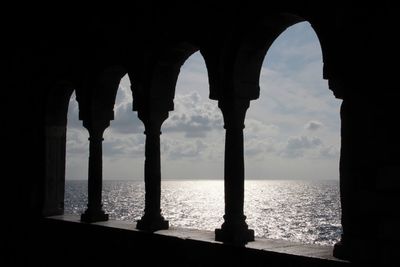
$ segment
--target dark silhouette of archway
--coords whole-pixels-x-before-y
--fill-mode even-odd
[[[159,127],[173,107],[173,96],[178,68],[191,52],[200,50],[205,59],[209,76],[211,98],[217,100],[222,111],[226,130],[225,183],[226,211],[224,225],[216,233],[216,240],[242,245],[252,239],[252,231],[248,229],[242,209],[244,173],[243,144],[243,123],[250,101],[259,98],[259,70],[268,47],[285,28],[303,20],[309,21],[320,40],[324,60],[323,74],[335,96],[343,100],[341,108],[341,148],[340,171],[343,237],[334,250],[335,256],[357,262],[374,262],[386,264],[396,262],[399,237],[393,235],[397,230],[398,220],[397,207],[399,192],[399,142],[393,121],[398,121],[397,69],[392,64],[400,56],[396,39],[398,10],[391,1],[358,4],[354,2],[332,1],[322,2],[286,0],[281,2],[256,3],[252,1],[231,3],[219,2],[197,4],[189,2],[181,5],[164,2],[159,4],[136,3],[133,9],[108,10],[89,13],[77,7],[65,8],[65,13],[31,9],[27,11],[9,8],[2,18],[5,22],[3,56],[5,97],[6,125],[11,127],[6,140],[7,172],[13,174],[6,184],[5,203],[11,202],[4,211],[12,220],[7,221],[6,255],[15,255],[21,262],[42,249],[35,244],[38,239],[33,224],[41,227],[46,238],[51,236],[45,226],[48,221],[43,215],[57,214],[60,209],[59,195],[46,192],[57,188],[52,186],[51,177],[63,177],[57,174],[62,168],[47,167],[49,154],[55,155],[54,159],[61,154],[48,152],[64,137],[56,134],[59,120],[53,121],[47,98],[55,94],[57,86],[65,84],[75,89],[80,107],[80,118],[90,133],[90,168],[89,207],[83,221],[90,222],[107,219],[101,208],[101,145],[102,133],[112,119],[113,91],[104,89],[117,86],[119,80],[127,71],[133,78],[134,106],[145,123],[148,134],[148,148],[158,148]],[[150,185],[149,222],[146,227],[150,232],[163,225],[158,209],[158,179],[151,179]],[[146,154],[151,166],[157,166],[158,152]],[[81,256],[101,262],[99,251]],[[59,109],[65,109],[68,97],[61,97]],[[80,223],[77,227],[94,230],[93,225]],[[123,32],[130,32],[123,41],[117,41]],[[20,244],[33,244],[21,252]],[[58,231],[63,226],[55,224]],[[94,241],[91,245],[99,247]]]

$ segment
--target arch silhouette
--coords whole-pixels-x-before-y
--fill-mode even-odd
[[[251,31],[248,31],[245,25],[237,31],[238,38],[231,44],[235,44],[235,47],[231,47],[227,49],[230,53],[233,61],[232,68],[225,76],[230,76],[233,83],[234,90],[239,90],[238,94],[244,97],[248,97],[251,99],[258,99],[260,90],[259,83],[261,70],[265,57],[269,49],[276,39],[288,28],[300,22],[309,21],[319,41],[322,54],[323,62],[328,61],[329,47],[325,45],[324,28],[319,24],[314,22],[315,20],[312,16],[308,17],[302,17],[296,14],[284,13],[279,14],[262,16],[258,20],[257,27],[252,27]],[[323,72],[323,76],[326,80],[329,76],[326,65],[324,63]],[[314,27],[314,23],[318,25]]]
[[[335,95],[344,100],[341,111],[342,125],[342,141],[340,173],[342,183],[342,211],[344,235],[342,241],[335,248],[335,256],[352,260],[388,262],[386,256],[395,261],[397,237],[393,238],[398,219],[395,214],[398,191],[399,155],[396,151],[399,145],[394,124],[398,116],[397,70],[391,63],[397,59],[399,52],[395,39],[397,30],[397,10],[391,1],[361,5],[332,1],[317,3],[310,1],[283,1],[269,3],[267,10],[262,3],[240,2],[226,3],[172,5],[169,1],[159,5],[148,3],[136,5],[134,9],[88,13],[78,8],[64,14],[31,9],[19,17],[10,10],[3,18],[7,21],[4,39],[7,44],[4,55],[6,99],[21,99],[17,109],[14,101],[8,101],[7,108],[15,113],[5,115],[14,128],[9,137],[8,153],[12,163],[6,165],[16,178],[10,180],[8,199],[15,199],[6,212],[15,219],[9,223],[11,230],[6,240],[15,243],[13,234],[20,234],[22,240],[35,240],[24,233],[34,232],[24,226],[28,220],[42,225],[41,216],[47,201],[46,191],[52,189],[45,177],[50,173],[43,155],[49,155],[50,142],[46,133],[46,126],[53,125],[51,115],[47,115],[45,99],[57,82],[66,81],[76,88],[81,107],[81,116],[87,126],[105,127],[112,116],[109,101],[104,105],[109,109],[98,112],[96,98],[104,91],[90,88],[91,82],[109,66],[122,65],[131,73],[137,72],[137,88],[144,88],[138,96],[147,97],[149,92],[157,96],[172,96],[173,87],[163,92],[150,90],[157,83],[152,80],[153,70],[164,69],[155,65],[163,51],[183,41],[196,44],[206,60],[211,88],[211,98],[218,100],[222,109],[230,140],[228,148],[236,148],[226,154],[235,154],[235,158],[229,158],[227,166],[236,166],[235,161],[241,162],[241,146],[235,147],[241,140],[242,122],[250,100],[257,98],[259,93],[257,72],[265,46],[263,35],[254,34],[265,29],[276,35],[282,26],[289,25],[298,17],[310,22],[317,34],[321,44],[324,64],[323,73]],[[173,106],[171,99],[158,106],[156,102],[136,98],[136,107],[148,112],[151,107],[164,107],[164,113],[150,123],[159,122]],[[118,42],[122,29],[127,29],[126,41]],[[167,68],[163,72],[168,78],[177,76],[167,74]],[[26,159],[22,169],[21,154]],[[100,141],[99,130],[96,134],[96,142]],[[239,173],[230,168],[232,176]],[[245,177],[238,175],[238,181]],[[21,207],[27,212],[22,214]],[[12,249],[18,255],[18,249]]]
[[[93,80],[93,87],[76,87],[72,81],[68,82],[56,83],[55,86],[51,86],[47,92],[46,99],[46,172],[45,182],[46,187],[43,193],[44,197],[43,202],[43,215],[63,214],[64,202],[65,178],[67,117],[69,102],[75,87],[76,96],[79,104],[79,116],[89,131],[94,122],[98,120],[111,120],[115,117],[113,110],[118,86],[120,80],[126,71],[121,67],[116,66],[105,69],[98,78]],[[99,102],[99,100],[108,100],[105,102]],[[102,113],[108,110],[108,112]]]

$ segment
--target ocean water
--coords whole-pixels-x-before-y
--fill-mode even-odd
[[[341,232],[340,217],[339,186],[337,181],[253,180],[246,180],[245,187],[245,213],[249,228],[254,229],[256,237],[261,237],[287,240],[311,244],[332,245],[339,240]],[[162,182],[162,214],[168,220],[171,226],[207,230],[213,230],[220,227],[223,222],[224,208],[223,181],[217,180],[168,180]],[[110,218],[135,222],[142,216],[144,207],[144,183],[139,181],[103,181],[103,205]],[[86,209],[87,193],[87,181],[66,181],[65,214],[80,214]]]

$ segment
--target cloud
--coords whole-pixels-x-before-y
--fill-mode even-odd
[[[288,73],[293,73],[304,67],[311,62],[316,61],[322,61],[321,48],[318,38],[308,22],[303,22],[294,25],[285,30],[274,42],[268,52],[267,56],[267,64],[275,70]]]
[[[306,129],[311,131],[315,131],[323,127],[323,124],[321,122],[317,121],[310,121],[303,127]]]
[[[132,111],[132,104],[127,102],[121,104],[114,108],[115,116],[114,120],[111,123],[111,130],[118,133],[125,134],[144,133],[144,128],[143,123],[137,118],[137,113]]]
[[[322,147],[319,152],[319,157],[326,159],[338,159],[340,152],[338,148],[334,146],[330,145],[332,146]]]
[[[172,160],[179,160],[198,159],[205,150],[207,150],[208,146],[204,141],[200,139],[189,141],[184,141],[176,139],[164,139],[161,144],[162,148],[162,153]]]
[[[283,73],[271,69],[263,66],[260,81],[260,85],[261,89],[259,102],[261,102],[269,112],[267,114],[281,115],[295,117],[302,116],[308,118],[317,114],[317,119],[322,116],[331,116],[332,113],[336,115],[338,114],[337,109],[332,107],[337,105],[337,101],[327,87],[326,82],[321,79],[316,82],[312,81],[316,79],[301,80],[295,75],[291,75],[287,76]],[[310,76],[315,75],[315,71],[310,70]]]
[[[308,138],[310,137],[305,136],[301,136],[299,137],[290,137],[287,142],[286,145],[280,154],[285,157],[294,158],[301,157],[304,155],[305,151],[313,149],[318,147],[322,145],[323,143],[321,139],[316,137]]]
[[[121,136],[109,134],[105,136],[103,144],[103,152],[104,156],[110,158],[125,157],[129,158],[134,157],[140,157],[144,158],[145,136],[142,134],[138,134],[130,136],[123,135],[119,135]]]
[[[265,140],[259,139],[252,139],[250,140],[245,142],[244,146],[244,150],[245,156],[254,159],[261,160],[265,158],[265,155],[270,154],[275,154],[276,152],[276,148],[274,144],[273,140],[269,139]]]
[[[132,94],[130,88],[131,84],[128,75],[125,75],[121,80],[116,97],[116,104],[118,105],[119,103],[123,104],[124,103],[132,103]]]
[[[196,92],[192,92],[184,95],[177,95],[174,100],[175,104],[175,110],[170,112],[170,116],[163,126],[163,132],[179,132],[184,133],[185,137],[193,138],[198,137],[206,137],[208,133],[214,129],[220,128],[223,126],[223,122],[221,112],[215,103],[202,101],[201,96]]]
[[[144,128],[143,123],[138,119],[137,112],[132,111],[132,97],[131,92],[129,88],[130,84],[127,75],[122,78],[116,98],[116,102],[114,108],[114,112],[115,116],[113,121],[111,121],[111,125],[110,130],[116,133],[125,134],[144,133]]]
[[[265,137],[276,136],[279,134],[280,130],[278,126],[273,124],[268,124],[257,119],[251,118],[247,118],[245,122],[245,128],[244,130],[248,137]]]
[[[87,131],[83,128],[79,129],[73,128],[71,127],[67,132],[66,153],[77,157],[84,156],[88,155],[89,144]]]
[[[302,137],[293,137],[289,138],[287,146],[287,148],[291,150],[308,149],[313,148],[322,144],[322,140],[316,137],[311,138],[311,139],[305,136],[300,136]]]
[[[274,42],[269,51],[263,65],[260,79],[261,93],[259,101],[262,105],[275,124],[279,121],[298,123],[312,119],[320,121],[328,122],[338,117],[338,101],[333,95],[328,86],[327,81],[322,79],[322,68],[323,68],[321,51],[317,36],[308,23],[299,23],[289,28]]]
[[[259,120],[252,118],[248,118],[245,122],[244,137],[245,135],[244,150],[245,156],[250,158],[259,160],[263,159],[266,154],[270,154],[276,151],[275,144],[275,139],[279,136],[280,132],[279,127],[273,124],[268,124]]]
[[[106,131],[104,135],[103,148],[103,156],[108,158],[119,157],[144,157],[144,150],[145,138],[143,134],[133,134],[130,136],[115,134],[110,131]],[[67,138],[66,149],[67,155],[74,157],[87,157],[89,153],[89,147],[88,134],[85,129],[76,129],[72,128],[68,130],[67,134]]]
[[[201,52],[196,52],[190,57],[189,57],[181,68],[176,87],[176,92],[183,94],[187,94],[193,91],[200,93],[205,99],[207,97],[209,90],[208,77],[206,65],[204,59],[200,53]]]
[[[70,99],[68,109],[67,120],[68,118],[67,125],[70,128],[78,129],[82,129],[83,128],[82,121],[79,120],[79,108],[78,103],[76,100],[76,98],[75,91],[74,91]]]

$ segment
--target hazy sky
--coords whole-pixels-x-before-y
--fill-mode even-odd
[[[336,99],[328,88],[327,81],[322,79],[322,57],[319,42],[308,22],[297,24],[287,29],[272,45],[264,61],[260,79],[261,95],[258,100],[252,101],[246,117],[245,140],[245,166],[247,179],[338,179],[338,164],[340,145],[340,128],[339,111],[340,101]],[[208,99],[208,80],[204,61],[199,52],[189,58],[182,68],[177,84],[175,100],[175,110],[169,113],[169,119],[163,124],[161,140],[162,177],[168,179],[223,179],[224,131],[221,113],[215,101]],[[105,133],[103,148],[103,170],[105,179],[117,179],[142,180],[144,164],[144,128],[131,106],[132,98],[129,88],[129,80],[126,75],[121,82],[115,109],[115,119]],[[88,134],[78,119],[78,110],[76,100],[72,96],[68,116],[66,179],[87,179],[88,143]]]

